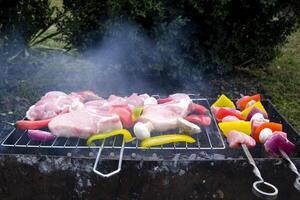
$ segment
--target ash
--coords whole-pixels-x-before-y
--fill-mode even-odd
[[[32,156],[16,155],[16,158],[17,162],[28,165],[36,167],[41,172],[39,173],[49,174],[56,171],[65,171],[72,172],[76,173],[75,178],[75,179],[77,183],[74,189],[74,190],[80,198],[86,191],[87,189],[88,188],[92,187],[92,182],[90,178],[93,168],[93,164],[94,163],[89,160],[83,160],[73,159],[66,157],[57,157],[59,158],[45,156],[43,157]]]
[[[67,157],[60,157],[54,158],[56,157],[51,157],[51,158],[47,156],[42,157],[34,156],[16,155],[16,158],[19,163],[25,164],[33,166],[33,165],[37,165],[38,168],[41,173],[51,173],[51,172],[60,170],[65,171],[67,170],[73,172],[78,171],[85,172],[89,173],[92,172],[93,167],[93,163],[91,162],[84,162],[84,164],[78,160],[69,158]]]

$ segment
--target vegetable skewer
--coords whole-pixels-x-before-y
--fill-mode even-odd
[[[270,122],[266,122],[267,114],[264,108],[260,102],[260,96],[255,95],[249,98],[256,101],[251,105],[246,109],[246,103],[240,103],[247,98],[241,99],[237,101],[238,106],[249,111],[243,111],[244,114],[248,112],[247,116],[247,120],[252,121],[252,128],[253,130],[251,136],[258,142],[263,143],[266,151],[273,156],[277,156],[281,155],[284,159],[288,161],[289,167],[297,176],[297,177],[294,183],[295,188],[300,191],[300,175],[296,167],[287,154],[291,154],[295,149],[295,145],[288,140],[286,132],[282,132],[283,129],[282,124]],[[260,113],[260,117],[255,117],[253,116],[258,115],[254,113]]]
[[[258,197],[265,199],[276,199],[278,194],[278,189],[273,185],[265,181],[264,180],[262,177],[260,172],[256,165],[256,164],[251,154],[248,149],[248,148],[245,144],[241,144],[241,146],[248,160],[249,164],[251,164],[253,167],[253,172],[255,176],[259,178],[259,180],[254,182],[252,186],[252,190],[254,194]],[[264,191],[259,188],[263,185],[265,186],[261,188],[264,188],[267,192]]]
[[[223,94],[212,106],[212,110],[219,122],[219,126],[225,136],[226,136],[231,148],[236,148],[241,146],[250,164],[254,167],[253,172],[260,180],[253,183],[253,191],[256,196],[268,199],[276,199],[278,192],[277,188],[271,184],[264,181],[247,147],[251,147],[255,145],[255,141],[247,135],[251,136],[258,142],[264,143],[265,150],[272,155],[278,155],[279,151],[285,159],[289,161],[291,170],[298,175],[294,185],[299,191],[300,187],[300,180],[299,173],[287,154],[292,153],[294,149],[294,145],[287,139],[286,134],[282,132],[282,125],[277,123],[273,123],[266,119],[268,115],[260,100],[260,95],[244,98],[237,101],[237,107],[243,110],[240,114],[244,117],[244,121],[241,116],[240,118],[239,111],[232,105],[232,101]],[[268,192],[264,192],[257,186],[264,186],[264,189],[269,188]],[[223,118],[229,117],[230,116],[229,120],[224,121]],[[251,145],[253,141],[254,145]]]

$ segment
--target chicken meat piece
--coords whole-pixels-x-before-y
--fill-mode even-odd
[[[123,128],[120,118],[117,114],[111,113],[109,112],[110,108],[102,106],[105,104],[100,104],[99,100],[92,103],[88,103],[84,108],[74,111],[60,115],[56,117],[51,120],[48,126],[52,134],[58,137],[72,137],[87,138],[92,135],[97,133],[110,131]],[[95,103],[99,103],[98,105]]]
[[[53,91],[45,94],[35,105],[31,106],[27,112],[26,113],[26,118],[30,120],[40,120],[52,118],[60,114],[68,112],[71,106],[77,107],[79,103],[81,106],[82,104],[80,97],[70,96],[62,92],[57,91]]]
[[[139,95],[135,93],[134,92],[131,96],[127,97],[122,97],[114,95],[110,95],[109,99],[108,97],[108,103],[109,101],[110,105],[117,106],[128,106],[131,110],[138,106],[143,106],[146,100],[152,98],[147,94],[145,94]]]
[[[195,132],[199,132],[200,128],[196,125],[183,119],[187,114],[191,112],[192,108],[192,101],[188,95],[184,94],[175,94],[168,97],[172,100],[162,104],[146,105],[145,104],[142,115],[138,119],[139,123],[135,124],[134,128],[134,132],[138,139],[143,139],[151,136],[150,135],[151,131],[165,131],[174,129],[178,128],[182,128],[183,130],[187,130],[191,129]]]
[[[189,97],[188,95],[178,94],[174,94],[176,95],[172,95],[169,97],[173,99],[173,100],[163,104],[151,105],[149,105],[145,106],[142,114],[137,121],[146,123],[147,122],[151,122],[153,126],[153,130],[156,131],[165,131],[177,128],[178,126],[178,118],[182,118],[186,116],[190,111],[191,113],[191,107],[192,101]]]
[[[233,130],[229,132],[227,136],[227,142],[229,143],[229,147],[232,148],[240,148],[241,146],[241,144],[245,144],[248,148],[251,148],[255,146],[256,144],[255,140],[253,138],[242,132],[237,131]]]
[[[60,114],[66,113],[70,111],[77,110],[83,107],[83,103],[89,101],[97,99],[103,99],[94,93],[90,91],[88,91],[74,92],[68,95],[66,93],[58,91],[53,91],[46,93],[35,105],[31,106],[26,113],[26,118],[33,121],[36,120],[50,119]]]
[[[72,96],[80,98],[81,101],[85,103],[86,102],[97,100],[103,100],[103,98],[98,96],[98,95],[91,91],[87,90],[86,91],[74,92],[73,92],[69,95]]]
[[[60,115],[51,120],[48,126],[52,134],[58,137],[72,137],[87,138],[92,135],[97,133],[106,132],[118,129],[125,128],[129,128],[133,126],[132,115],[132,109],[134,106],[143,105],[144,100],[147,99],[143,96],[134,94],[129,97],[129,99],[112,95],[107,100],[103,99],[99,99],[91,101],[86,102],[83,107],[78,107],[71,112]]]

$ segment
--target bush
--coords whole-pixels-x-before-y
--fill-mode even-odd
[[[1,69],[0,78],[0,90],[3,95],[3,91],[9,91],[17,86],[15,80],[19,80],[35,72],[36,67],[36,63],[32,61],[28,64],[25,65],[23,58],[29,55],[27,49],[39,41],[39,36],[43,34],[50,26],[57,22],[60,17],[56,7],[50,7],[50,1],[46,0],[12,0],[10,1],[0,1],[0,71]],[[18,57],[21,59],[14,59]],[[54,15],[56,11],[56,17]]]
[[[230,70],[232,66],[251,63],[263,64],[276,56],[277,47],[285,41],[287,35],[291,33],[299,20],[300,4],[298,0],[221,0],[217,1],[197,0],[105,0],[101,1],[95,0],[63,0],[64,10],[69,14],[60,24],[60,30],[67,36],[67,40],[81,51],[97,46],[106,38],[111,26],[120,27],[128,22],[135,25],[134,33],[139,32],[138,37],[125,37],[130,44],[134,44],[134,49],[138,50],[139,58],[131,56],[133,60],[131,64],[142,57],[145,61],[143,67],[165,74],[171,72],[182,74],[187,71],[199,69],[203,72],[214,72],[223,73]],[[142,38],[139,34],[144,35],[151,41],[151,53],[146,49],[150,47],[135,42]],[[120,28],[121,33],[127,28]]]

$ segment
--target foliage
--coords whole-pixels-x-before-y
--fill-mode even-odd
[[[2,41],[1,42],[5,48],[0,48],[6,52],[10,50],[15,51],[20,48],[16,45],[32,46],[40,42],[38,41],[44,38],[38,38],[60,19],[61,15],[56,7],[51,7],[48,0],[15,0],[4,3],[1,2],[0,15],[0,32]]]
[[[288,38],[288,43],[284,45],[281,50],[281,54],[275,60],[271,62],[269,68],[264,70],[260,69],[250,72],[256,77],[260,87],[266,98],[270,98],[272,102],[276,105],[280,112],[286,116],[288,120],[296,129],[300,134],[300,127],[299,123],[300,119],[300,93],[298,92],[300,87],[300,29]]]
[[[274,58],[278,48],[294,28],[300,17],[300,4],[298,0],[221,0],[217,1],[195,0],[105,0],[101,1],[95,0],[63,0],[64,10],[69,13],[60,24],[59,28],[66,35],[68,40],[77,48],[82,51],[101,44],[112,26],[125,26],[129,22],[137,27],[137,32],[144,34],[153,42],[152,55],[147,50],[149,46],[141,44],[135,44],[139,57],[143,57],[146,61],[144,67],[167,74],[173,73],[177,76],[193,68],[198,70],[222,73],[227,72],[233,66],[243,66],[250,63],[261,64]],[[128,41],[135,41],[140,39],[125,37]],[[136,68],[137,66],[126,66]]]
[[[3,95],[4,91],[9,91],[16,87],[16,81],[10,81],[13,80],[20,80],[26,75],[34,73],[37,67],[36,62],[30,61],[24,68],[24,59],[29,56],[28,49],[36,46],[51,37],[58,35],[58,31],[53,31],[53,25],[61,18],[62,14],[56,7],[50,6],[50,2],[47,0],[14,0],[10,1],[0,1],[0,61],[1,65],[0,82],[0,87]]]

